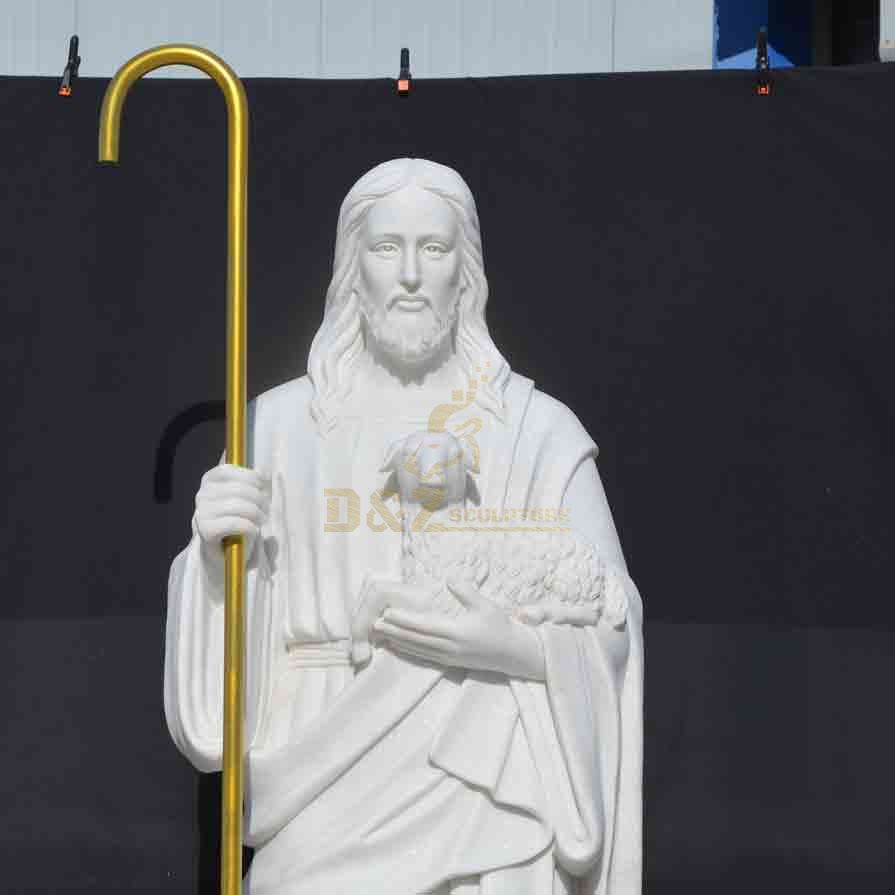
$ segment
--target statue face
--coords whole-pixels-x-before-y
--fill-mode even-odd
[[[462,262],[459,244],[459,227],[454,212],[444,199],[415,185],[409,185],[378,200],[367,213],[360,236],[357,289],[369,338],[396,361],[417,364],[435,356],[450,336],[457,316],[458,301],[462,290]]]

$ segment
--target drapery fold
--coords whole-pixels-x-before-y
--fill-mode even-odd
[[[189,544],[172,562],[168,584],[169,602],[166,626],[165,711],[170,733],[178,748],[198,770],[205,772],[220,770],[222,765],[224,616],[223,583],[208,581],[201,561],[199,536],[195,534]],[[263,740],[282,636],[279,632],[280,606],[272,598],[270,572],[263,549],[257,549],[247,568],[246,605],[246,693],[245,744],[249,751]]]

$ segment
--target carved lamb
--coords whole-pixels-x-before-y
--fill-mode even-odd
[[[471,530],[438,522],[448,507],[478,498],[470,473],[478,469],[469,461],[470,451],[450,433],[415,433],[391,447],[383,470],[393,473],[392,485],[400,496],[403,516],[402,575],[405,582],[420,585],[430,593],[431,606],[450,616],[465,611],[446,586],[449,581],[475,586],[483,595],[522,622],[593,625],[602,617],[616,628],[625,625],[627,601],[622,580],[589,543],[570,530],[541,531],[521,528],[510,530]],[[386,608],[414,608],[396,596],[386,597],[375,588],[364,589],[352,626],[354,663],[363,664],[371,658],[370,635],[374,622]],[[425,509],[428,529],[415,531],[413,523]]]

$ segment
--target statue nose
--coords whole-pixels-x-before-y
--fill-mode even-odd
[[[401,267],[400,278],[401,285],[409,292],[414,291],[419,288],[420,282],[420,270],[416,252],[411,250],[404,253]]]

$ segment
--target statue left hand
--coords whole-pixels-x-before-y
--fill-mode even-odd
[[[513,677],[543,681],[545,677],[544,657],[539,637],[532,628],[515,621],[485,598],[474,588],[455,582],[449,582],[447,586],[466,611],[455,617],[449,617],[432,610],[387,609],[373,627],[388,648],[394,651],[445,666],[497,672]]]

